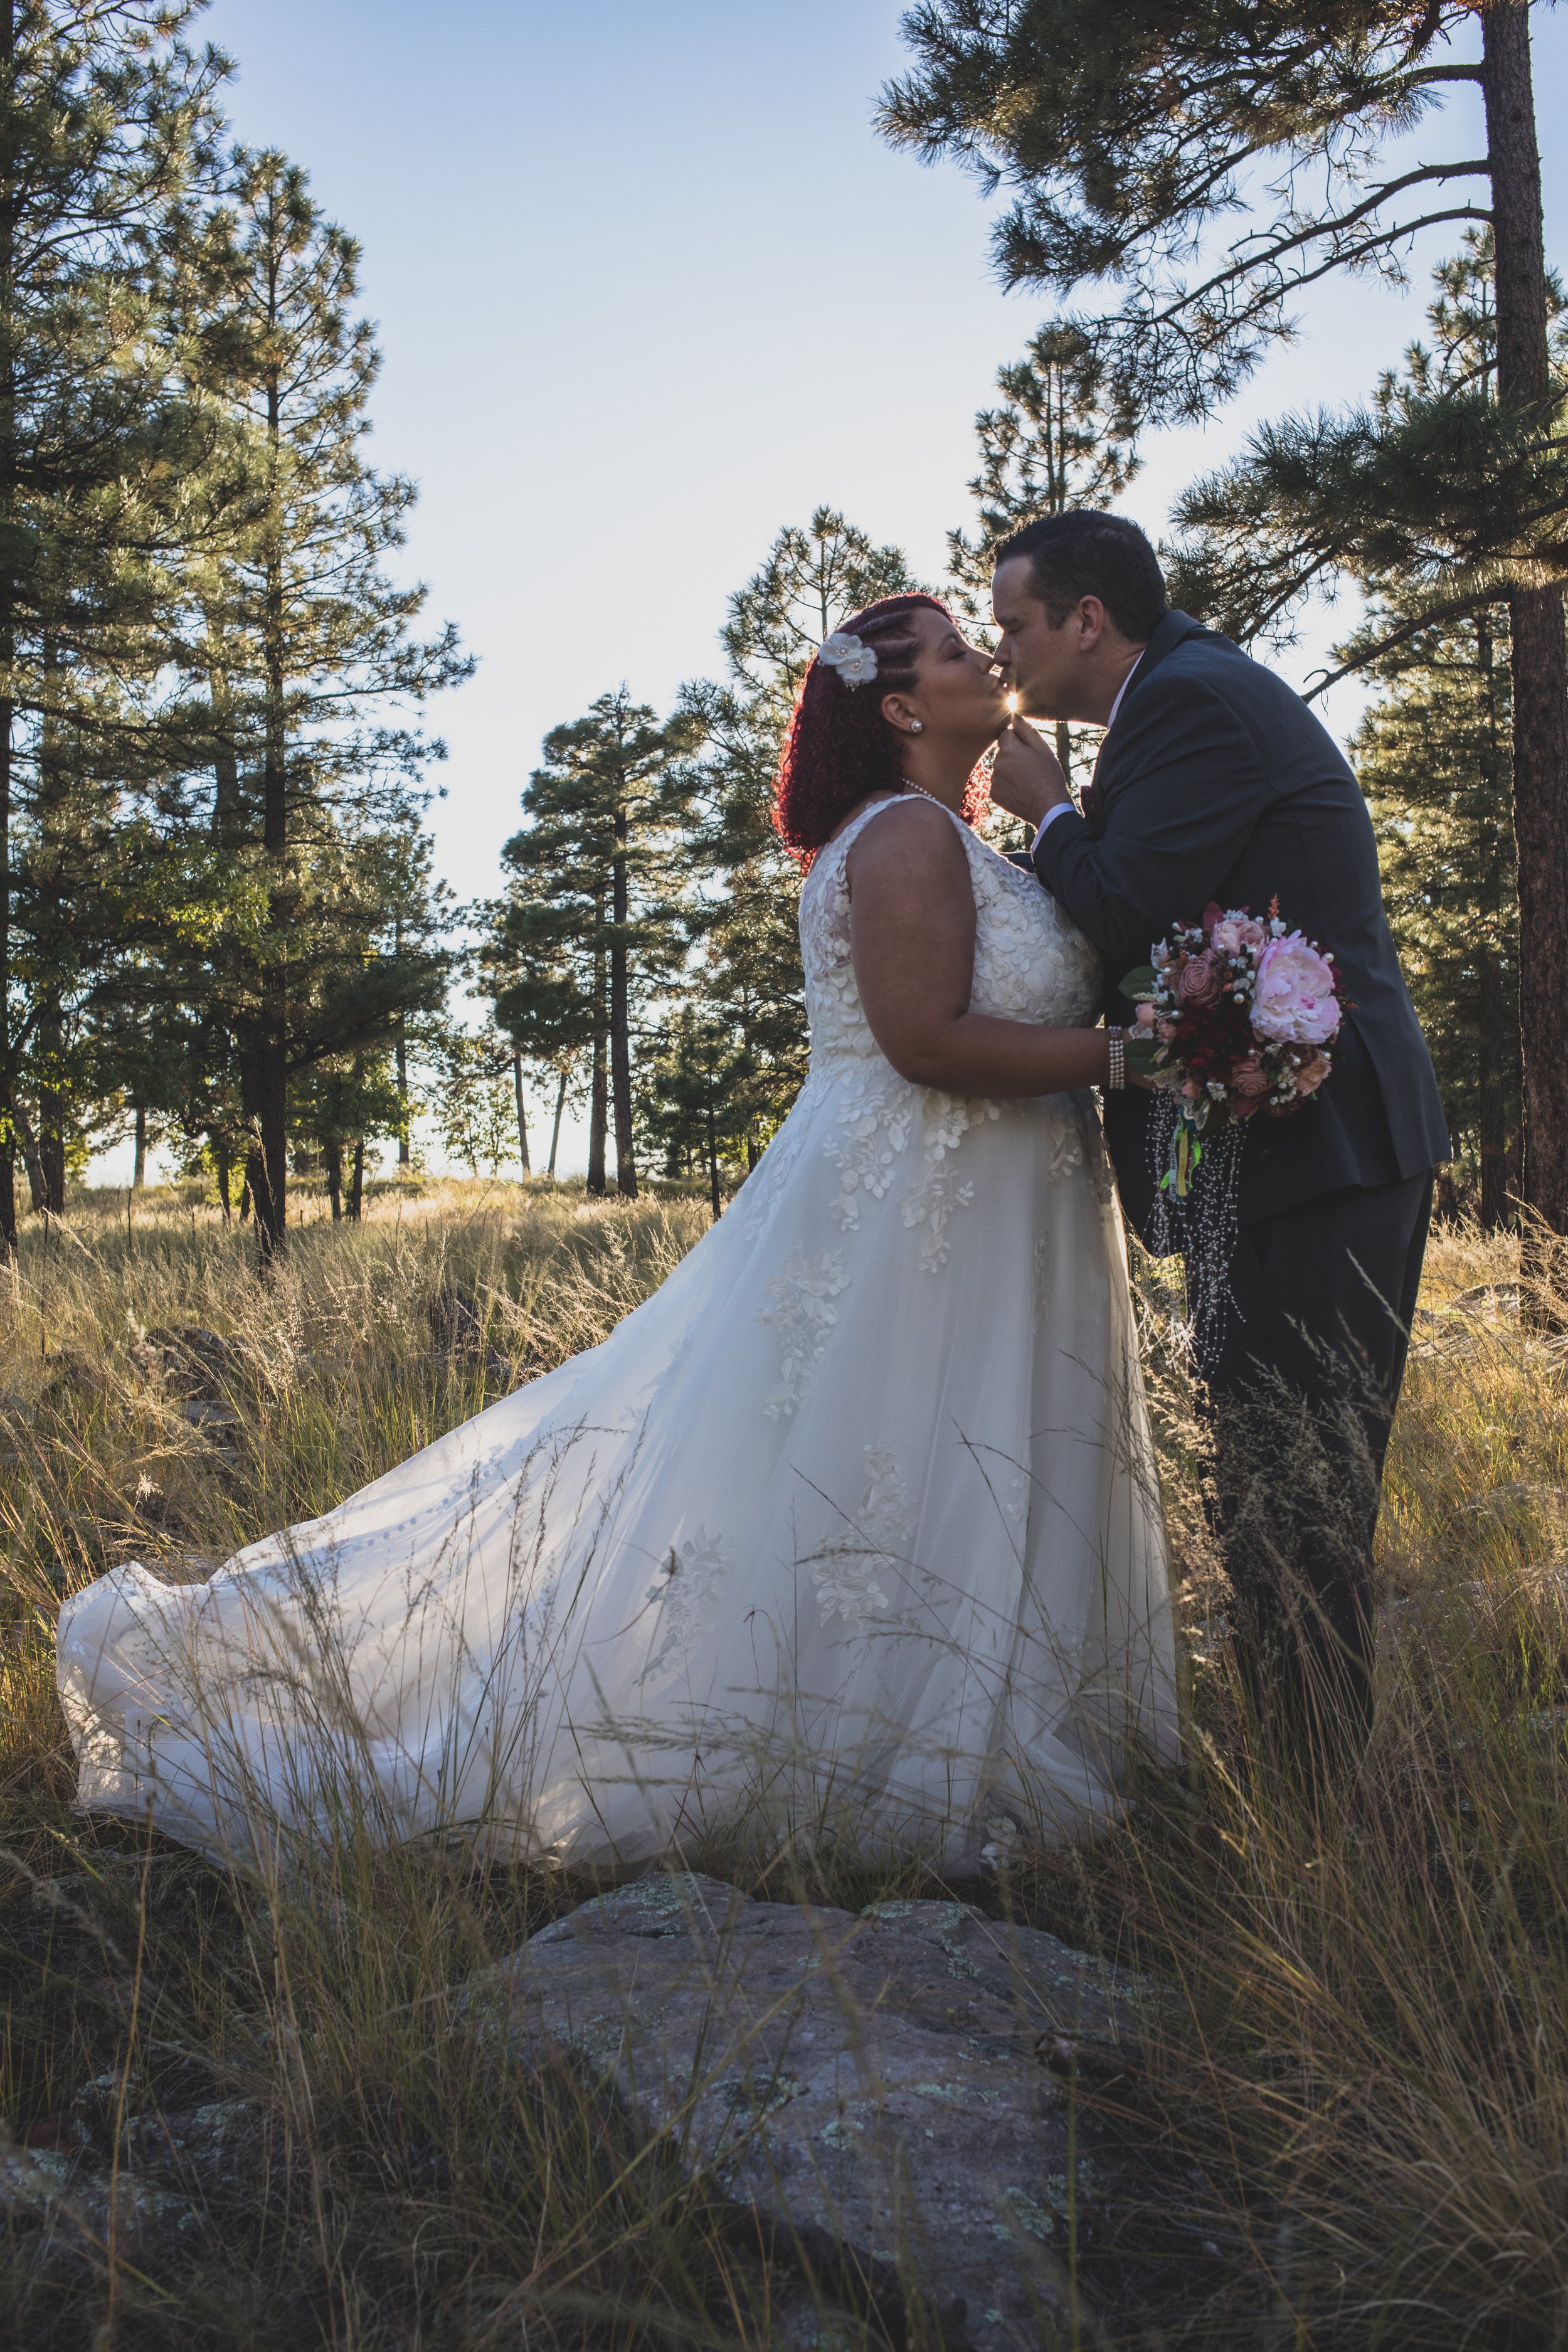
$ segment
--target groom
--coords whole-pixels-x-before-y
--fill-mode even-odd
[[[1284,682],[1170,604],[1155,551],[1134,524],[1110,514],[1078,510],[1032,522],[999,547],[993,591],[1000,659],[1027,715],[1105,727],[1093,782],[1076,811],[1059,765],[1036,730],[1016,722],[997,749],[993,798],[1036,828],[1031,858],[1037,877],[1106,957],[1108,1022],[1124,1025],[1132,1011],[1117,986],[1174,922],[1195,923],[1211,901],[1263,914],[1277,895],[1284,920],[1333,954],[1346,1012],[1321,1093],[1291,1119],[1251,1122],[1243,1147],[1237,1242],[1222,1337],[1206,1370],[1218,1521],[1237,1603],[1237,1651],[1258,1725],[1271,1750],[1310,1780],[1360,1757],[1371,1722],[1371,1556],[1383,1463],[1406,1353],[1430,1213],[1433,1169],[1450,1152],[1436,1078],[1384,916],[1373,832],[1353,773],[1321,723]],[[1147,1153],[1148,1092],[1107,1093],[1104,1121],[1125,1213],[1147,1240],[1155,1195]]]

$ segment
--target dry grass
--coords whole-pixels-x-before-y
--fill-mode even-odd
[[[0,1962],[5,1989],[0,2112],[12,2134],[64,2138],[72,2105],[107,2150],[124,2115],[239,2095],[273,2118],[261,2171],[208,2164],[189,2185],[204,2217],[171,2247],[110,2227],[85,2266],[19,2229],[0,2274],[0,2342],[33,2347],[437,2347],[752,2344],[778,2340],[766,2268],[659,2157],[625,2145],[592,2102],[538,2085],[429,2026],[443,1990],[510,1948],[574,1889],[420,1848],[381,1856],[350,1844],[293,1894],[247,1888],[161,1843],[71,1818],[71,1766],[52,1689],[51,1625],[60,1594],[119,1559],[197,1563],[337,1499],[513,1381],[599,1339],[702,1231],[706,1211],[687,1202],[587,1209],[581,1193],[447,1185],[379,1197],[359,1230],[306,1224],[281,1282],[258,1285],[245,1236],[173,1192],[142,1207],[128,1240],[123,1201],[82,1203],[0,1289],[0,1491],[6,1592],[0,1605]],[[1193,2167],[1213,2255],[1151,2268],[1147,2311],[1082,2248],[1090,2294],[1120,2288],[1130,2344],[1546,2347],[1568,2338],[1568,1370],[1562,1349],[1520,1328],[1512,1244],[1463,1233],[1438,1238],[1387,1485],[1378,1733],[1363,1786],[1335,1819],[1309,1819],[1293,1793],[1234,1769],[1237,1723],[1195,1496],[1202,1466],[1179,1366],[1159,1351],[1160,1297],[1148,1281],[1164,1456],[1194,1639],[1194,1751],[1186,1780],[1152,1786],[1126,1826],[1083,1853],[1039,1855],[990,1898],[1163,1977],[1179,1996],[1152,2024],[1145,2076],[1120,2098]],[[221,1338],[225,1414],[194,1423],[181,1363],[156,1334],[195,1325]],[[879,1888],[824,1880],[812,1892],[859,1902]]]

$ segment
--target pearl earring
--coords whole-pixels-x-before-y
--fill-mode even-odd
[[[921,734],[923,730],[923,723],[916,719],[910,722],[910,731],[914,734]]]

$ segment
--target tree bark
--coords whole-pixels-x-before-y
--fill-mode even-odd
[[[409,1168],[411,1164],[411,1139],[409,1132],[409,1093],[405,1016],[398,1014],[395,1055],[395,1082],[400,1106],[400,1122],[398,1139],[398,1163],[400,1168]]]
[[[19,1097],[13,1097],[12,1116],[17,1138],[21,1144],[29,1186],[31,1209],[36,1213],[47,1213],[47,1184],[36,1132],[25,1104]]]
[[[552,1181],[555,1179],[559,1142],[569,1076],[569,1066],[563,1066],[560,1073],[546,1177]]]
[[[350,1221],[357,1223],[362,1221],[365,1161],[365,1149],[363,1136],[356,1137],[353,1159],[348,1211]]]
[[[1521,1034],[1523,1062],[1524,1199],[1528,1210],[1552,1232],[1568,1234],[1568,1057],[1562,1051],[1562,1013],[1568,1001],[1568,656],[1561,591],[1521,588],[1509,597],[1513,692],[1514,817],[1519,868]],[[1533,104],[1527,0],[1491,0],[1482,12],[1483,73],[1496,257],[1497,385],[1500,404],[1544,415],[1552,400],[1539,157]]]
[[[605,1032],[596,1032],[594,1039],[590,1097],[590,1126],[586,1191],[602,1196],[605,1191],[605,1153],[608,1100],[607,1066],[607,1037]]]
[[[12,846],[16,591],[14,573],[8,570],[0,583],[0,1084],[4,1090],[0,1117],[9,1125],[17,1060],[10,1033],[9,1012],[12,953]],[[0,312],[6,336],[0,385],[0,517],[11,547],[17,540],[16,291],[17,209],[14,185],[7,185],[0,201]],[[12,1260],[18,1245],[11,1135],[5,1134],[0,1149],[0,1259]],[[0,0],[0,54],[8,85],[12,79],[16,37],[15,0]]]
[[[258,992],[259,1012],[251,1055],[251,1099],[247,1106],[256,1129],[256,1144],[250,1155],[250,1176],[262,1269],[283,1253],[286,1239],[288,1005],[280,944],[287,927],[286,896],[288,836],[287,769],[288,763],[283,557],[278,488],[281,468],[280,386],[275,374],[268,384],[268,446],[274,494],[265,552],[264,667],[265,709],[262,773],[262,830],[268,884],[268,933]]]
[[[332,1222],[341,1222],[342,1217],[342,1147],[341,1139],[334,1138],[325,1146],[324,1154],[326,1178]]]
[[[1487,1230],[1500,1231],[1508,1222],[1507,1179],[1506,1024],[1502,980],[1495,943],[1489,940],[1479,948],[1478,978],[1479,1045],[1479,1137],[1480,1169],[1480,1222]]]
[[[602,1195],[605,1190],[605,1150],[608,1103],[607,956],[602,946],[595,955],[593,1003],[595,1022],[591,1065],[589,1150],[586,1188],[589,1193]],[[604,911],[602,895],[597,908],[601,924]]]
[[[707,1153],[712,1217],[717,1222],[721,1215],[722,1206],[716,1139],[716,1119],[713,1108],[710,1103],[706,1113]]]
[[[612,862],[612,920],[615,927],[610,952],[610,1034],[617,1191],[623,1197],[636,1199],[637,1191],[634,1154],[629,1024],[629,973],[626,935],[629,914],[629,890],[626,849],[628,824],[625,807],[616,811],[614,826],[617,852]]]
[[[522,1065],[521,1054],[513,1053],[512,1066],[521,1175],[525,1178],[531,1174],[528,1131],[522,1077]]]
[[[140,1103],[135,1106],[132,1189],[137,1190],[144,1189],[147,1143],[147,1129],[145,1106]]]
[[[1510,1015],[1504,978],[1505,883],[1501,832],[1509,783],[1506,725],[1499,706],[1500,685],[1491,614],[1483,607],[1476,620],[1477,661],[1480,676],[1480,719],[1485,792],[1474,854],[1479,884],[1481,936],[1478,941],[1479,1139],[1480,1168],[1480,1220],[1486,1230],[1502,1230],[1510,1221],[1508,1189],[1509,1097],[1517,1060],[1517,1034]]]

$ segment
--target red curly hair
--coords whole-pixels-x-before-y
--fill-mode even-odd
[[[872,793],[902,793],[907,787],[901,766],[900,736],[881,716],[882,697],[915,687],[921,643],[910,618],[924,608],[952,617],[942,601],[921,592],[881,599],[837,625],[876,651],[877,677],[856,688],[847,684],[834,668],[814,658],[804,677],[789,726],[775,786],[773,824],[785,846],[805,870],[848,812]],[[972,825],[984,810],[988,786],[978,768],[966,794],[963,815]]]

